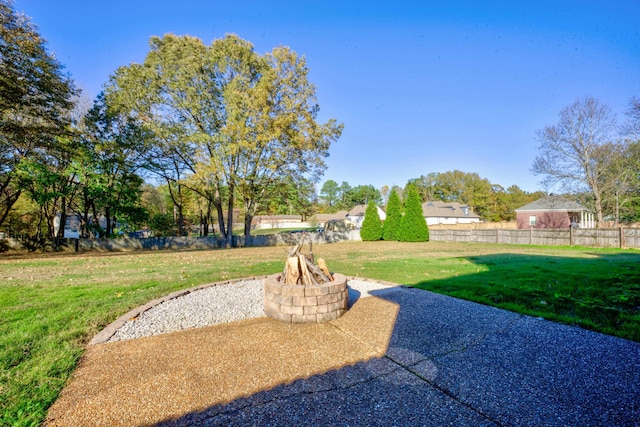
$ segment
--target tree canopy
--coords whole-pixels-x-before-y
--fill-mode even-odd
[[[577,193],[588,191],[592,198],[595,212],[599,223],[603,222],[603,199],[606,193],[611,191],[619,179],[620,171],[614,172],[614,165],[621,152],[621,147],[614,141],[616,125],[615,118],[610,108],[595,98],[588,97],[578,100],[566,107],[560,112],[557,124],[545,127],[537,133],[540,141],[539,154],[533,163],[532,170],[535,174],[543,176],[543,183],[550,186],[559,185],[566,191]]]
[[[306,180],[316,181],[324,170],[330,144],[339,138],[343,127],[333,119],[323,124],[316,122],[319,109],[315,96],[315,88],[308,80],[308,70],[305,59],[287,47],[279,47],[264,55],[257,54],[250,43],[234,35],[229,35],[206,46],[196,37],[168,35],[151,38],[151,51],[142,65],[134,64],[118,69],[111,79],[108,92],[111,101],[140,118],[165,146],[159,157],[171,157],[174,164],[181,163],[189,174],[210,177],[199,182],[209,186],[202,194],[212,194],[221,220],[223,207],[220,198],[223,185],[227,190],[227,218],[226,235],[230,243],[236,192],[242,198],[245,220],[245,235],[249,236],[251,219],[270,188],[285,178],[302,183]]]
[[[73,105],[72,100],[75,90],[70,78],[63,73],[63,68],[47,50],[45,42],[27,17],[16,13],[10,1],[2,0],[0,4],[0,204],[0,225],[3,223],[13,205],[18,199],[25,186],[33,188],[33,181],[28,174],[22,174],[22,183],[17,181],[17,170],[21,163],[28,162],[23,168],[42,171],[46,170],[47,163],[60,157],[60,151],[69,148],[64,147],[65,143],[59,144],[59,137],[69,136],[70,112]],[[54,150],[58,155],[52,157]]]

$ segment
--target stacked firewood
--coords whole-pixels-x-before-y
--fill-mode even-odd
[[[333,277],[329,271],[325,262],[322,258],[317,258],[317,266],[315,263],[312,248],[312,243],[309,241],[309,254],[302,253],[304,238],[303,241],[289,250],[283,274],[283,283],[292,285],[296,284],[301,285],[316,285],[326,283],[333,281]]]

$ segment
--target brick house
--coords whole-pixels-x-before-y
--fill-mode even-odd
[[[576,202],[560,196],[551,195],[540,199],[516,209],[518,229],[541,228],[551,228],[558,229],[574,227],[587,228],[592,228],[596,225],[592,214],[589,209]]]

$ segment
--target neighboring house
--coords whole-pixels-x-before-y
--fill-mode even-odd
[[[442,201],[427,201],[422,204],[422,211],[428,225],[434,225],[443,224],[448,225],[477,223],[481,222],[480,217],[470,209],[468,205],[461,204],[456,202],[447,203]]]
[[[356,224],[357,228],[360,229],[364,220],[365,214],[368,205],[357,205],[347,213],[346,218],[347,219]],[[386,214],[379,206],[375,206],[377,207],[378,215],[383,222],[386,218]]]
[[[252,218],[252,229],[265,229],[288,228],[302,227],[303,223],[301,215],[257,215]]]
[[[558,196],[551,195],[537,200],[519,208],[515,209],[517,216],[517,225],[519,229],[538,228],[555,228],[557,229],[575,227],[588,228],[595,228],[594,216],[587,208],[574,201]]]
[[[317,223],[318,228],[324,227],[328,223],[334,221],[341,221],[345,219],[348,213],[347,211],[342,210],[332,214],[317,214],[312,217],[310,221]]]

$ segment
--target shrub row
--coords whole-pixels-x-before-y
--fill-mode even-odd
[[[387,206],[386,219],[383,223],[380,219],[376,205],[372,200],[368,204],[361,230],[360,235],[363,241],[374,241],[383,239],[389,241],[395,241],[418,242],[429,240],[429,232],[427,224],[422,212],[421,200],[415,188],[411,186],[408,190],[404,206],[404,210],[395,189],[391,191]]]

